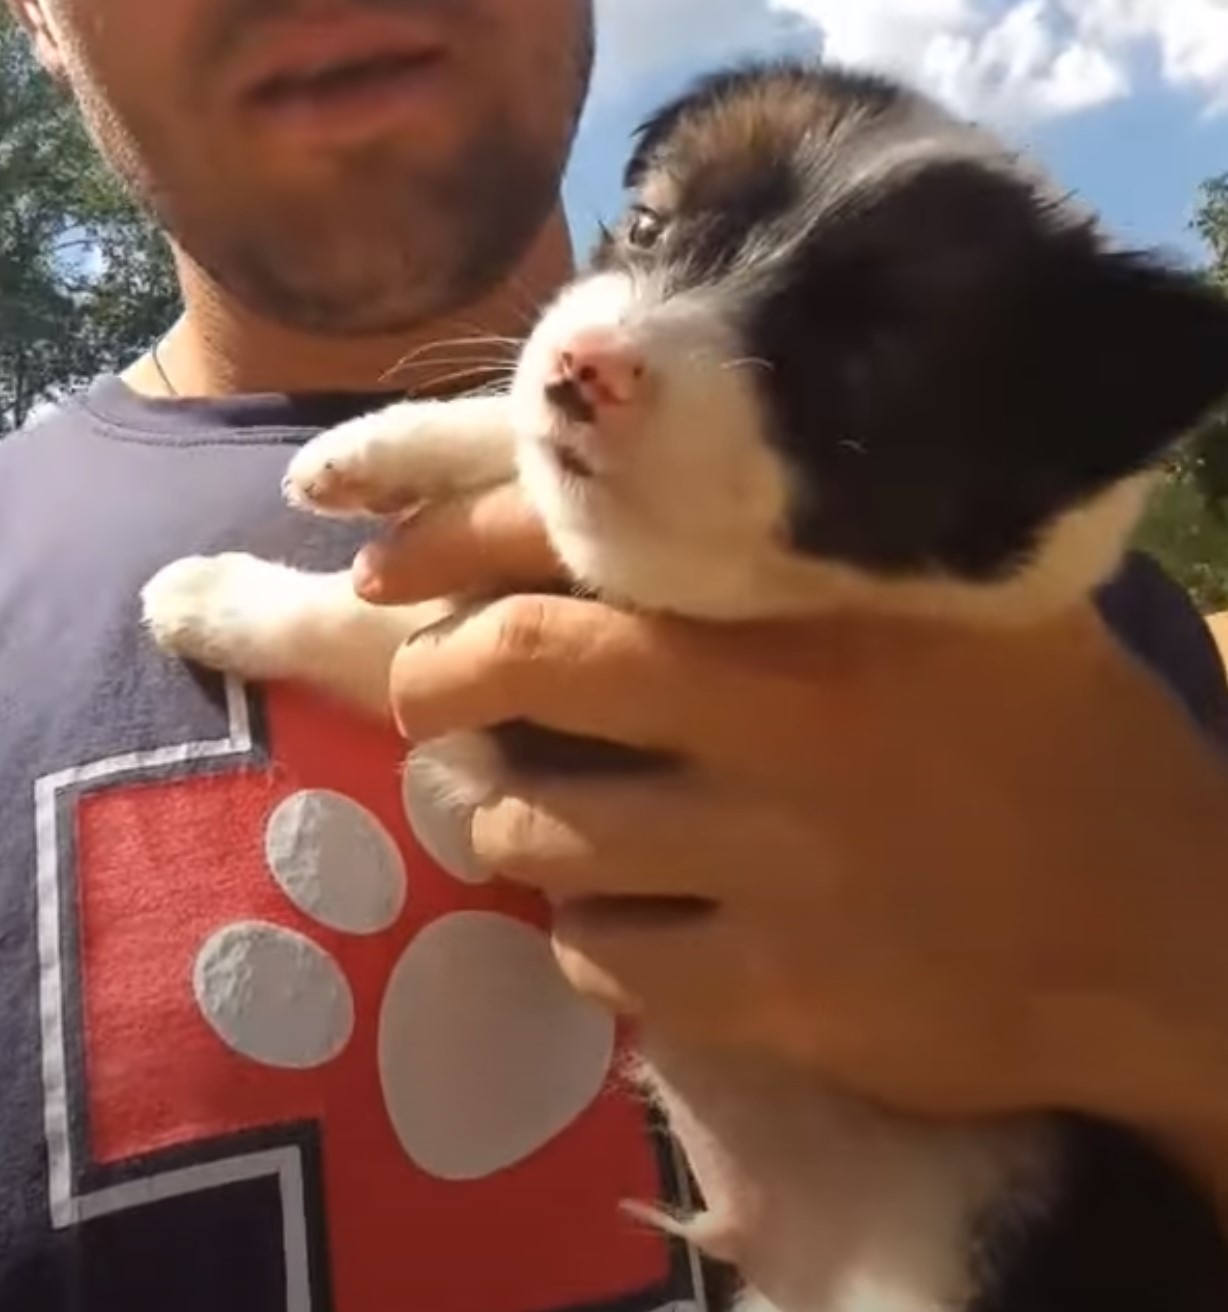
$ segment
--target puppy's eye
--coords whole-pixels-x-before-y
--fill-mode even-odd
[[[628,224],[626,235],[627,243],[638,250],[651,250],[659,243],[666,230],[667,224],[663,215],[645,207],[639,207],[633,211]]]

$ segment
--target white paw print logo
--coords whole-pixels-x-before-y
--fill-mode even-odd
[[[562,1133],[596,1099],[608,1077],[616,1043],[615,1024],[606,1014],[575,996],[557,969],[545,934],[525,922],[490,910],[451,910],[426,921],[400,953],[378,998],[375,1050],[383,1109],[406,1156],[423,1172],[448,1182],[482,1179],[526,1159]],[[354,988],[337,956],[308,934],[262,920],[227,923],[201,945],[194,966],[195,1000],[206,1021],[228,1047],[250,1061],[281,1070],[311,1070],[344,1058],[362,1019]],[[350,940],[385,935],[413,911],[414,882],[395,839],[373,812],[341,792],[314,788],[290,794],[268,816],[263,839],[268,868],[286,900],[314,925]],[[468,860],[459,819],[442,811],[410,768],[402,790],[405,815],[420,846],[461,886],[483,882]]]

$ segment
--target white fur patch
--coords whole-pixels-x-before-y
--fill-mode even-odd
[[[365,516],[375,507],[391,511],[508,481],[514,477],[513,451],[504,402],[500,397],[475,397],[446,402],[429,401],[397,403],[324,432],[303,446],[291,462],[282,487],[289,503],[324,515]]]
[[[739,1267],[756,1292],[782,1312],[952,1312],[970,1298],[972,1228],[986,1206],[1007,1196],[1017,1200],[1022,1212],[1044,1206],[1051,1147],[1044,1124],[1030,1121],[987,1127],[937,1127],[881,1113],[803,1073],[755,1058],[687,1049],[648,1034],[641,1044],[710,1209],[693,1236]]]
[[[439,865],[463,882],[476,885],[490,881],[493,875],[475,860],[469,834],[475,808],[497,796],[502,770],[498,750],[488,737],[476,734],[452,734],[412,750],[406,762],[402,792],[406,814],[416,838]]]
[[[772,542],[787,505],[786,472],[760,437],[761,412],[750,377],[760,363],[744,359],[713,295],[700,293],[664,298],[653,282],[610,273],[577,282],[549,309],[527,345],[511,392],[521,482],[546,522],[557,551],[579,579],[611,596],[648,608],[711,618],[741,618],[751,598],[761,598],[766,566],[778,554]],[[574,334],[596,328],[616,331],[638,352],[648,368],[648,397],[630,432],[569,428],[568,441],[580,448],[597,475],[581,482],[561,471],[547,445],[559,422],[543,402],[549,360]]]
[[[349,573],[315,574],[241,553],[226,553],[216,557],[185,557],[161,569],[142,589],[143,619],[162,651],[252,680],[298,680],[382,718],[388,715],[389,668],[399,645],[451,613],[445,602],[392,608],[369,606],[356,595]]]

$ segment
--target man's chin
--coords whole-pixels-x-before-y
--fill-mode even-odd
[[[293,270],[280,270],[267,265],[257,268],[250,260],[243,270],[222,262],[193,261],[208,283],[246,313],[298,334],[346,339],[374,339],[404,336],[432,320],[449,315],[470,303],[460,278],[408,274],[402,265],[389,277],[373,276],[345,287],[307,283],[301,277],[310,262],[306,256]]]

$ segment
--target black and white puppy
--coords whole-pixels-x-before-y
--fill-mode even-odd
[[[634,200],[585,273],[559,295],[527,342],[508,394],[395,405],[320,436],[294,457],[285,486],[292,501],[328,514],[442,498],[518,478],[544,519],[560,556],[584,588],[627,605],[715,622],[867,608],[978,625],[1035,623],[1077,603],[1115,571],[1164,453],[1228,390],[1228,302],[1154,257],[1114,250],[1094,221],[989,135],[894,82],[786,62],[727,71],[706,79],[644,126],[626,179]],[[787,1312],[1222,1312],[1228,1305],[1228,1261],[1208,1203],[1155,1153],[1122,1130],[1069,1116],[941,1128],[887,1115],[793,1072],[644,1037],[649,1074],[695,1169],[709,1210],[691,1233],[743,1273],[749,1307]],[[343,575],[314,576],[249,556],[177,561],[144,590],[147,622],[165,649],[252,678],[297,678],[369,706],[383,706],[391,653],[423,615],[363,606]],[[429,744],[425,755],[458,805],[499,789],[499,737]]]

